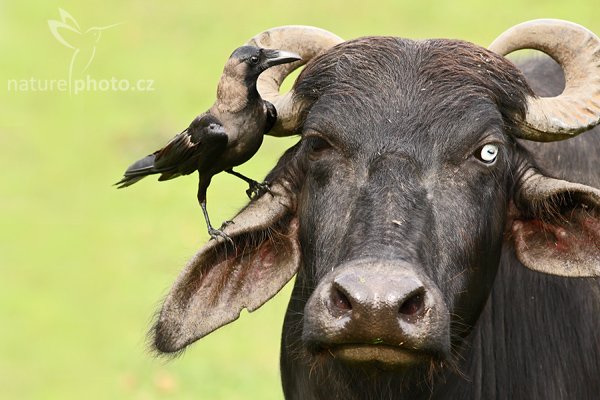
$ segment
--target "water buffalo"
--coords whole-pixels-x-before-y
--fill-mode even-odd
[[[261,81],[261,93],[275,104],[280,114],[274,135],[301,134],[301,140],[286,152],[266,179],[272,183],[272,192],[248,204],[226,230],[235,243],[211,241],[188,263],[165,301],[154,329],[154,346],[161,352],[175,352],[236,318],[244,307],[251,311],[261,306],[295,275],[296,280],[284,323],[281,358],[283,390],[288,399],[591,399],[600,397],[600,189],[600,131],[595,127],[600,120],[600,40],[584,28],[564,21],[538,20],[510,29],[487,49],[458,40],[409,40],[391,37],[368,37],[344,42],[326,31],[300,27],[277,28],[256,37],[251,43],[287,49],[311,59],[288,94],[278,95],[279,84],[294,66],[280,66]],[[526,62],[520,69],[502,56],[520,47],[543,50],[559,63],[543,59]]]

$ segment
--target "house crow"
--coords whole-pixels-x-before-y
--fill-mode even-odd
[[[242,164],[251,158],[258,150],[262,143],[263,135],[271,129],[276,119],[276,110],[272,104],[262,99],[257,90],[257,79],[262,72],[273,66],[301,60],[297,54],[280,50],[265,49],[251,46],[242,46],[233,52],[226,64],[217,89],[217,100],[210,109],[193,120],[189,127],[169,141],[166,146],[131,165],[125,172],[123,178],[115,184],[120,188],[127,187],[148,175],[161,174],[159,181],[167,180],[198,171],[199,181],[197,198],[202,208],[209,234],[213,239],[219,236],[229,239],[220,229],[216,229],[211,225],[206,207],[206,193],[212,177],[216,174],[224,171],[244,180],[250,185],[246,192],[250,198],[256,197],[268,190],[267,183],[259,183],[231,169]]]

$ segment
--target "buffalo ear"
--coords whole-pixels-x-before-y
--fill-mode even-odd
[[[512,223],[512,233],[517,257],[527,267],[533,270],[550,274],[568,277],[593,277],[600,276],[600,190],[584,185],[547,177],[530,168],[521,179],[515,202],[521,213]]]
[[[154,328],[154,346],[160,352],[170,353],[178,351],[222,326],[236,320],[244,307],[253,312],[275,295],[296,274],[300,261],[300,251],[297,237],[298,223],[294,210],[295,204],[294,195],[282,184],[274,183],[271,187],[272,195],[268,193],[253,201],[233,219],[234,223],[224,229],[234,243],[222,239],[212,240],[198,251],[179,276],[165,300]]]

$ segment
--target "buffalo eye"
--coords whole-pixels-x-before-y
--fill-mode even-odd
[[[497,158],[499,151],[499,147],[495,144],[487,144],[477,149],[474,154],[477,159],[485,164],[490,165],[494,164]]]
[[[311,159],[317,159],[323,155],[327,150],[331,149],[331,144],[326,140],[318,136],[311,136],[306,138],[307,142],[307,147],[310,160]]]

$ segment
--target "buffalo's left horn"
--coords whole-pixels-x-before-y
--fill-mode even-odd
[[[506,55],[516,50],[525,49],[539,50],[547,54],[560,64],[565,76],[565,87],[563,92],[556,97],[544,98],[535,96],[528,98],[526,118],[521,127],[520,137],[531,140],[547,142],[568,139],[594,127],[600,123],[600,39],[593,33],[580,25],[562,20],[541,19],[527,22],[514,26],[502,34],[489,46],[490,50],[502,55]]]
[[[279,89],[283,81],[290,73],[343,40],[334,34],[319,28],[307,26],[283,26],[270,29],[259,34],[250,39],[246,44],[258,47],[291,51],[300,55],[302,60],[295,62],[281,65],[270,68],[261,74],[258,80],[257,86],[262,98],[273,103],[277,111],[277,120],[274,126],[268,134],[275,136],[287,136],[295,134],[299,127],[300,121],[300,113],[302,106],[294,97],[292,91],[279,95]]]

